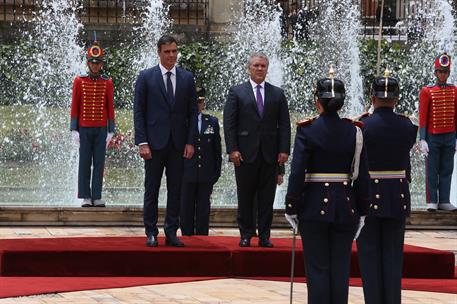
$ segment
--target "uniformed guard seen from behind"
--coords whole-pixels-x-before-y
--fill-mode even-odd
[[[318,80],[315,95],[315,104],[320,116],[298,123],[286,199],[286,218],[294,229],[298,223],[304,249],[305,265],[308,286],[308,304],[347,303],[352,241],[362,226],[361,216],[366,216],[368,209],[369,185],[368,164],[363,142],[362,132],[358,123],[348,119],[341,119],[338,114],[344,103],[345,95],[345,87],[341,80],[335,79],[331,69],[329,77]]]
[[[95,40],[94,43],[88,48],[86,57],[89,73],[80,75],[75,78],[73,87],[71,111],[71,126],[72,136],[75,142],[79,143],[78,197],[82,199],[82,207],[104,207],[105,203],[101,198],[105,157],[106,149],[114,133],[115,123],[114,104],[113,100],[114,92],[112,79],[109,76],[102,74],[104,51]]]
[[[360,119],[364,124],[364,138],[368,156],[371,181],[371,193],[368,218],[366,218],[365,225],[357,241],[358,254],[363,284],[365,303],[370,304],[401,304],[401,287],[405,220],[410,214],[410,197],[409,184],[411,180],[410,167],[410,151],[415,143],[418,127],[406,116],[394,113],[394,108],[399,99],[399,83],[396,78],[390,77],[387,69],[384,76],[375,78],[372,87],[372,103],[374,110],[372,114],[365,113]]]

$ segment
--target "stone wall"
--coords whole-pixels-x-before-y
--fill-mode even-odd
[[[230,0],[209,0],[205,7],[206,15],[203,19],[196,20],[194,14],[188,19],[181,16],[179,23],[175,21],[172,31],[177,34],[177,37],[182,43],[207,39],[215,36],[226,35],[230,30],[229,25],[235,15],[240,14],[241,6],[240,1]],[[107,46],[115,46],[123,41],[128,41],[132,31],[133,23],[119,21],[119,18],[100,18],[96,20],[81,16],[84,27],[83,31],[80,33],[81,41],[86,40],[82,37],[87,37],[87,32],[97,31],[97,37],[101,44]],[[5,44],[17,43],[22,35],[21,33],[28,27],[33,27],[32,23],[25,23],[20,20],[30,18],[32,9],[28,8],[21,17],[19,14],[12,15],[10,7],[7,11],[1,1],[0,3],[0,43]],[[177,20],[178,14],[176,10],[171,10],[170,14],[173,19]],[[201,10],[199,15],[202,16]]]

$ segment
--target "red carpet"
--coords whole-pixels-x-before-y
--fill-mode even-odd
[[[291,239],[273,239],[276,248],[266,249],[257,247],[239,248],[237,237],[214,237],[197,236],[181,238],[187,246],[182,248],[164,246],[164,239],[159,240],[160,246],[156,248],[146,248],[144,237],[114,237],[27,239],[0,240],[0,276],[61,276],[65,277],[112,276],[120,277],[127,276],[153,276],[164,277],[177,276],[181,277],[190,276],[289,276],[290,264]],[[419,247],[405,245],[404,262],[404,278],[454,278],[454,253]],[[300,242],[297,242],[296,276],[304,276],[303,253]],[[351,277],[360,277],[358,266],[355,245],[352,253]],[[258,240],[252,239],[253,245]]]
[[[290,272],[291,239],[272,239],[276,247],[269,249],[256,247],[257,239],[252,240],[253,248],[239,248],[237,237],[215,237],[196,236],[182,238],[186,245],[183,249],[165,246],[163,238],[159,239],[159,248],[146,248],[144,237],[112,237],[29,239],[0,240],[0,297],[77,290],[121,287],[200,280],[228,277],[267,277],[280,280],[288,277]],[[408,289],[457,293],[457,280],[454,276],[454,253],[413,246],[405,245],[404,262],[404,289]],[[297,241],[296,267],[295,272],[297,277],[304,277],[303,253],[300,241]],[[359,273],[355,246],[354,245],[351,266],[351,277],[358,277]],[[354,279],[351,283],[360,284],[360,279]]]

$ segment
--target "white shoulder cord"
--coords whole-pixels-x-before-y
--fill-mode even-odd
[[[358,126],[354,126],[356,127],[356,133],[355,148],[354,157],[352,162],[351,169],[352,174],[351,175],[351,180],[353,181],[357,179],[359,174],[360,157],[363,145],[363,135],[361,130]]]

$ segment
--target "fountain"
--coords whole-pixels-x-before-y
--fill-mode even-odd
[[[71,90],[74,77],[87,69],[84,58],[85,50],[78,43],[77,39],[84,26],[76,18],[77,10],[81,8],[66,0],[46,0],[41,3],[39,8],[34,14],[32,19],[27,21],[33,29],[22,32],[25,45],[34,50],[32,54],[23,58],[20,64],[24,67],[21,73],[26,81],[18,83],[16,90],[21,94],[15,105],[21,111],[12,111],[11,120],[21,122],[16,123],[19,135],[13,134],[0,139],[2,150],[25,150],[23,154],[31,154],[25,161],[19,154],[15,159],[13,155],[4,160],[0,159],[0,164],[3,169],[1,185],[5,189],[0,196],[0,202],[23,205],[54,205],[79,206],[76,194],[78,155],[78,145],[71,142],[69,130],[69,112],[71,100]],[[131,45],[141,46],[133,50],[135,59],[131,65],[135,76],[140,70],[150,66],[157,61],[156,42],[169,26],[168,9],[161,0],[154,0],[146,7],[141,16],[145,21],[135,28]],[[115,200],[122,191],[115,189],[107,192],[108,200]],[[139,159],[134,150],[129,158],[137,163],[136,169],[140,172]],[[118,170],[110,170],[109,165],[106,171],[118,182]],[[133,91],[133,79],[127,79],[131,82],[121,90]],[[119,198],[128,202],[132,195],[128,190],[127,194]],[[19,146],[18,141],[24,142],[23,147]],[[137,190],[138,198],[141,191]],[[93,37],[87,37],[86,42]],[[4,123],[3,128],[9,127]]]
[[[24,32],[24,43],[37,51],[25,58],[23,74],[27,81],[19,82],[14,90],[19,93],[15,104],[7,109],[12,123],[0,122],[0,148],[8,152],[8,158],[0,155],[1,180],[0,204],[66,205],[71,206],[76,204],[77,145],[71,144],[69,128],[69,112],[73,77],[85,69],[83,48],[78,45],[77,38],[83,27],[77,20],[76,13],[79,7],[72,7],[66,0],[46,0],[33,19],[33,31]],[[206,85],[216,110],[223,108],[227,87],[247,80],[246,61],[250,52],[263,51],[269,56],[270,64],[267,81],[284,88],[288,98],[292,121],[315,115],[312,99],[312,88],[317,78],[324,76],[330,64],[336,69],[338,77],[346,83],[348,98],[342,115],[351,117],[362,112],[367,103],[364,99],[361,66],[365,57],[359,48],[361,37],[358,32],[360,28],[359,9],[353,1],[321,1],[318,7],[320,17],[309,21],[309,34],[286,40],[281,32],[281,22],[285,16],[279,6],[260,0],[244,0],[244,12],[231,27],[234,32],[216,64],[219,72],[214,74]],[[390,60],[388,53],[383,54],[382,66],[388,65],[401,82],[402,100],[398,110],[417,114],[419,88],[433,79],[431,64],[438,51],[446,48],[454,59],[453,20],[451,5],[445,0],[434,0],[430,5],[415,8],[428,18],[424,38],[413,43],[408,54],[402,54],[407,60],[405,66]],[[132,99],[117,101],[126,108],[116,110],[118,132],[116,141],[108,151],[103,196],[111,205],[142,205],[143,183],[142,161],[137,154],[137,148],[133,145],[132,116]],[[140,70],[157,64],[156,41],[164,33],[168,32],[172,21],[167,18],[169,7],[160,0],[150,0],[133,32],[132,37],[121,44],[120,57],[129,57],[129,73],[124,78],[114,79],[116,96],[132,96],[135,77]],[[213,206],[236,206],[236,191],[232,164],[224,160],[222,176],[213,193]],[[424,207],[424,159],[414,150],[412,160],[414,181],[412,185],[413,208]],[[275,208],[282,208],[287,182],[278,188]],[[452,198],[457,198],[457,178],[454,170]],[[12,128],[14,132],[5,136],[1,129]],[[451,76],[455,78],[457,70],[454,63]],[[163,190],[159,201],[164,205]],[[28,157],[21,157],[23,151]]]
[[[11,133],[3,138],[3,148],[6,150],[19,145],[18,141],[24,141],[32,147],[28,163],[17,162],[1,164],[6,173],[2,173],[3,182],[15,185],[6,192],[2,191],[2,196],[6,195],[6,201],[15,203],[26,204],[30,201],[36,203],[35,198],[39,198],[39,202],[46,203],[54,201],[64,201],[70,204],[74,203],[75,191],[71,185],[76,185],[77,149],[71,144],[68,123],[68,115],[62,116],[59,110],[68,107],[71,101],[71,90],[73,78],[85,69],[82,57],[83,49],[76,43],[78,32],[82,29],[82,25],[77,19],[75,14],[76,8],[71,6],[71,2],[60,0],[47,0],[42,2],[41,9],[35,13],[29,22],[33,25],[33,30],[24,32],[23,43],[32,49],[33,53],[21,58],[22,76],[24,80],[17,84],[18,98],[14,109],[11,113],[11,119],[17,123]],[[20,171],[22,179],[17,180],[14,173]],[[62,190],[59,185],[67,185]]]

